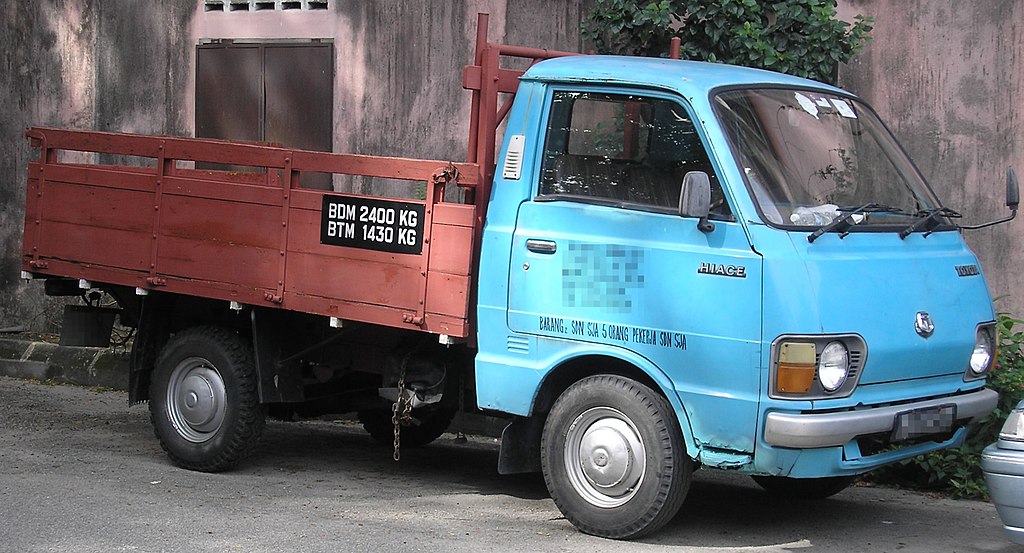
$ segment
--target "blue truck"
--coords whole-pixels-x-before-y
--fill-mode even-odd
[[[23,277],[44,279],[51,295],[107,291],[120,302],[122,322],[136,327],[130,382],[131,402],[148,400],[158,437],[173,462],[185,468],[210,471],[229,469],[256,446],[267,414],[357,413],[368,432],[395,449],[427,444],[442,433],[459,409],[506,417],[498,467],[501,474],[541,471],[557,507],[580,531],[609,538],[636,538],[658,529],[676,516],[698,467],[749,474],[768,492],[818,499],[840,492],[858,475],[889,463],[962,444],[972,425],[993,410],[998,394],[984,386],[996,355],[995,313],[979,262],[962,238],[961,214],[945,207],[871,108],[851,93],[817,82],[755,69],[671,59],[587,56],[490,44],[484,31],[462,80],[474,94],[469,161],[461,164],[303,152],[279,147],[188,139],[35,129],[27,132],[42,152],[30,168]],[[425,181],[427,198],[387,199],[300,188],[302,170]],[[60,162],[61,149],[152,157],[150,168]],[[512,56],[539,60],[526,71],[503,69],[498,60]],[[104,204],[138,205],[99,225]],[[229,163],[231,171],[192,169],[181,161]],[[1011,170],[1007,180],[1007,205],[1016,213],[1018,188]],[[92,244],[114,244],[114,254],[74,246],[86,238]],[[266,269],[269,285],[245,280]],[[501,148],[493,147],[500,122],[506,124]],[[260,247],[241,227],[271,242]]]

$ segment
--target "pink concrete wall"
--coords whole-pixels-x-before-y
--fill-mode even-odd
[[[27,326],[35,330],[48,329],[50,320],[59,321],[61,301],[44,299],[40,284],[20,282],[21,242],[25,196],[25,171],[32,151],[23,133],[26,127],[36,125],[167,134],[184,134],[181,109],[187,56],[193,46],[188,43],[187,29],[196,7],[195,1],[140,2],[136,0],[45,0],[29,2],[7,2],[0,14],[0,146],[0,328]]]
[[[964,223],[984,222],[1007,214],[1003,205],[1006,166],[1013,165],[1021,179],[1024,174],[1024,2],[1013,0],[987,0],[983,2],[950,2],[946,0],[840,0],[840,17],[849,21],[858,13],[875,17],[874,40],[847,65],[840,68],[840,85],[865,98],[882,116],[947,206],[964,213]],[[1024,247],[1024,220],[979,231],[966,232],[966,239],[981,260],[993,296],[1005,296],[995,307],[1024,317],[1024,266],[1021,252]]]

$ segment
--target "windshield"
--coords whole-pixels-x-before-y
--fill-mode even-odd
[[[885,225],[905,226],[913,222],[916,213],[938,207],[938,202],[893,138],[872,111],[855,100],[839,95],[814,91],[773,88],[729,91],[716,95],[715,108],[733,148],[734,153],[763,218],[773,225],[819,227],[833,221],[845,211],[856,211],[856,226]],[[872,209],[856,209],[872,204]]]

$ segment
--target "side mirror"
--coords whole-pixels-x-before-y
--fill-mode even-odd
[[[1006,206],[1013,211],[1017,210],[1019,203],[1019,189],[1017,177],[1011,165],[1007,171],[1006,196]]]
[[[700,171],[689,171],[683,177],[679,201],[679,212],[681,216],[698,218],[698,229],[706,233],[714,230],[714,224],[708,221],[708,217],[710,209],[711,195],[710,179],[707,173]]]

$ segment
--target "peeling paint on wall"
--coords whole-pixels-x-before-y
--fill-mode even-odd
[[[171,134],[187,134],[181,114],[187,96],[183,83],[191,47],[188,29],[196,7],[194,0],[182,0],[154,3],[129,0],[42,0],[22,3],[0,13],[0,99],[7,108],[0,120],[0,259],[0,328],[27,326],[35,330],[44,330],[50,313],[40,285],[20,282],[20,261],[26,167],[32,153],[23,129],[34,125]]]

